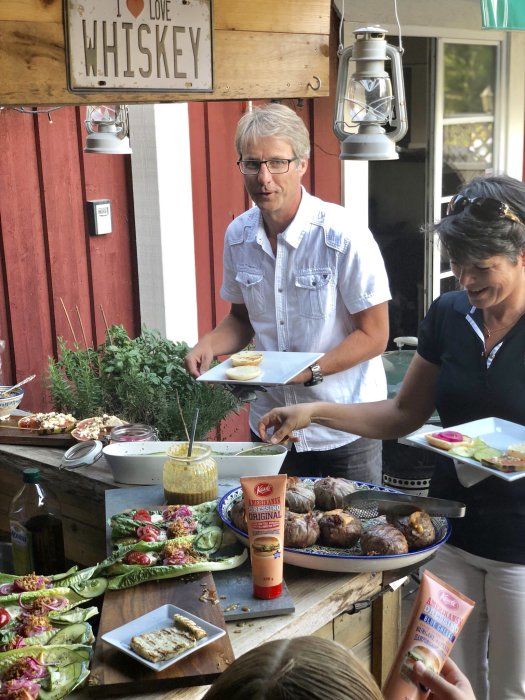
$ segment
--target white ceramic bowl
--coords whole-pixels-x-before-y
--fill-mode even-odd
[[[103,448],[104,455],[109,464],[116,482],[136,485],[162,484],[163,467],[169,447],[180,444],[180,442],[129,442],[111,444]],[[288,451],[281,445],[266,445],[252,454],[235,456],[236,452],[261,445],[261,443],[251,442],[200,442],[210,446],[217,465],[219,479],[237,479],[241,476],[250,475],[269,475],[278,473]]]
[[[22,400],[24,395],[24,391],[21,387],[13,391],[9,396],[0,396],[0,420],[9,417],[14,410],[18,407]],[[5,386],[0,386],[0,393],[4,390],[8,389],[9,385]]]

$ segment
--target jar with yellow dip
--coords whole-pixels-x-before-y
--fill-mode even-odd
[[[211,456],[211,447],[201,443],[193,443],[192,452],[188,457],[188,443],[182,443],[171,447],[167,450],[167,457],[163,467],[163,482],[164,494],[167,504],[181,504],[194,505],[216,499],[218,495],[218,477],[216,463]]]

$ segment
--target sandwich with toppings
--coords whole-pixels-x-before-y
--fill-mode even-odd
[[[448,451],[453,448],[462,447],[468,447],[473,445],[474,441],[472,438],[459,432],[451,430],[438,431],[440,432],[426,433],[425,438],[430,445],[434,447]]]

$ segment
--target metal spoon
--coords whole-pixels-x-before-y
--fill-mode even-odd
[[[238,452],[235,453],[231,456],[236,456],[258,450],[263,448],[267,448],[269,447],[268,443],[260,443],[262,444],[252,447],[243,449]]]
[[[35,374],[34,374],[27,377],[16,384],[8,388],[0,390],[0,396],[4,394],[7,394],[17,388],[33,380],[36,376]]]
[[[196,430],[199,412],[199,407],[197,407],[193,416],[192,422],[190,430],[190,436],[188,449],[187,456],[190,457],[192,453],[192,451]]]

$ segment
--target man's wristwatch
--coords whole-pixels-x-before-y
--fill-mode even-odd
[[[320,367],[318,364],[314,364],[309,367],[312,374],[312,379],[303,384],[308,387],[317,385],[323,381],[323,375]]]

